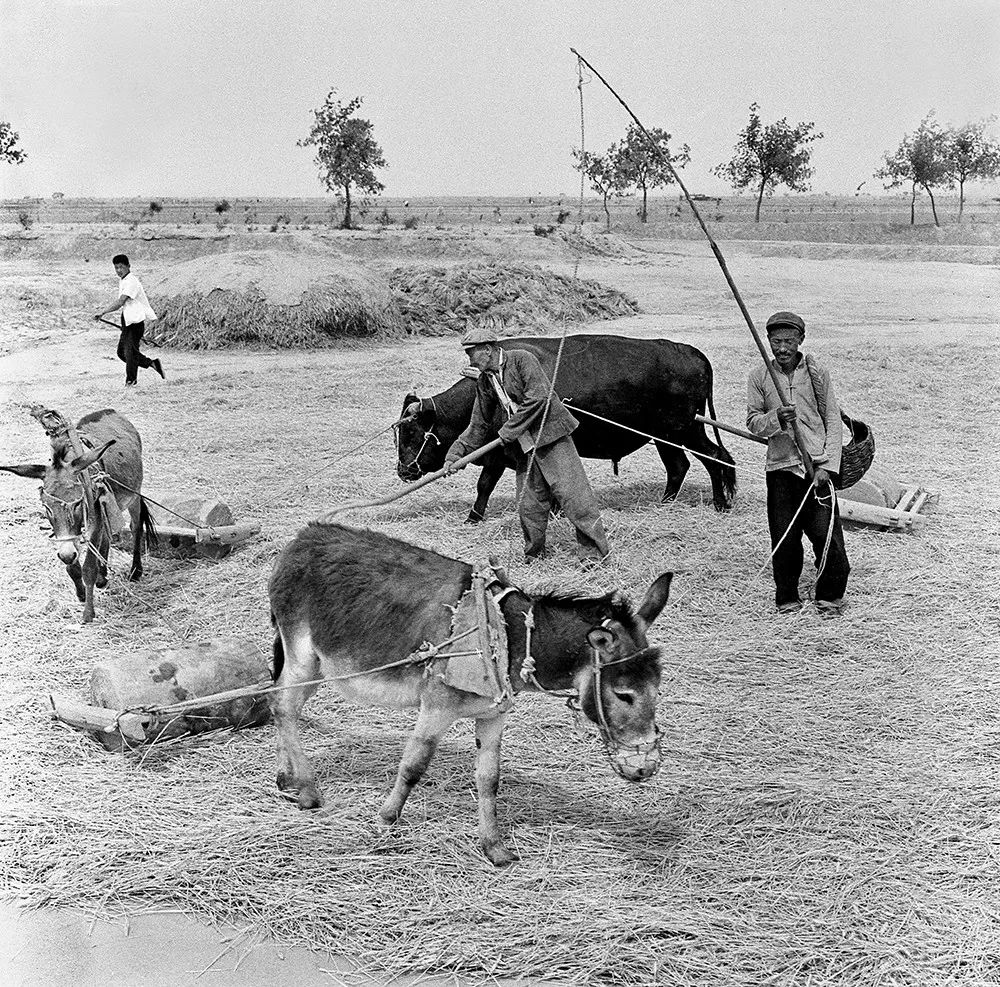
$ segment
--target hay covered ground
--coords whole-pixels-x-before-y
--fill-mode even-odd
[[[82,907],[100,913],[177,906],[278,940],[352,955],[364,968],[457,973],[474,983],[505,977],[598,984],[981,984],[995,982],[1000,961],[998,642],[1000,634],[995,270],[982,265],[777,255],[770,246],[726,250],[756,316],[786,305],[807,313],[812,351],[831,360],[845,405],[878,429],[881,467],[941,490],[941,507],[916,536],[851,529],[851,607],[840,621],[772,616],[759,451],[735,438],[726,442],[745,470],[734,512],[715,515],[705,472],[694,464],[677,503],[661,506],[662,468],[649,448],[626,460],[617,479],[605,463],[588,464],[616,553],[614,565],[582,585],[620,585],[637,598],[660,570],[676,570],[675,596],[652,635],[666,650],[660,721],[666,732],[664,768],[655,781],[638,789],[613,776],[593,739],[577,736],[559,700],[527,696],[504,737],[502,815],[524,860],[499,873],[476,850],[471,728],[450,733],[397,829],[383,834],[372,821],[392,777],[413,715],[359,709],[323,693],[310,703],[305,737],[328,802],[321,814],[304,815],[276,795],[271,727],[139,761],[117,757],[45,718],[48,691],[84,695],[90,665],[120,652],[207,635],[246,635],[268,649],[266,582],[275,553],[303,522],[343,500],[396,487],[388,437],[329,467],[328,461],[390,422],[413,381],[426,393],[451,382],[462,359],[451,338],[285,354],[160,352],[170,377],[123,392],[111,334],[97,329],[27,345],[0,360],[9,430],[1,447],[4,461],[34,459],[46,451],[40,429],[10,403],[30,396],[74,414],[114,405],[144,434],[148,489],[195,491],[227,500],[239,518],[260,520],[265,535],[220,564],[151,559],[143,583],[128,587],[118,578],[98,598],[98,620],[84,629],[68,583],[42,534],[35,484],[12,477],[0,482],[0,552],[3,556],[2,746],[8,789],[0,829],[3,889],[26,904]],[[719,417],[740,423],[746,370],[756,358],[709,257],[690,243],[657,241],[635,258],[587,257],[579,272],[637,297],[645,314],[587,330],[668,336],[699,345],[714,361]],[[525,571],[506,477],[483,527],[462,527],[476,476],[470,471],[356,521],[472,561],[497,552],[524,583],[579,580],[566,522],[553,522],[554,559]],[[3,263],[8,284],[47,276],[29,261]],[[62,261],[49,265],[53,284],[72,285]],[[575,258],[553,254],[547,263],[564,274]]]

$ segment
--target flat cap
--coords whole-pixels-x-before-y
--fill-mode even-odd
[[[766,329],[769,334],[772,329],[782,326],[786,326],[794,328],[805,334],[805,323],[803,319],[795,313],[787,311],[781,311],[775,313],[768,318],[766,325]]]
[[[495,328],[489,327],[475,327],[466,332],[461,339],[461,347],[468,348],[478,345],[496,343],[499,341],[499,336]]]

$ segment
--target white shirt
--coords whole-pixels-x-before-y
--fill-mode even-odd
[[[152,322],[158,317],[151,307],[145,292],[137,276],[130,272],[124,278],[120,279],[119,290],[119,297],[126,299],[123,311],[124,322],[127,326],[143,322]]]

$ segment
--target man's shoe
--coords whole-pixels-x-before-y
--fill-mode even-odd
[[[816,608],[821,617],[828,618],[841,617],[846,606],[843,598],[835,600],[821,600],[817,599],[815,602]]]
[[[796,613],[802,610],[803,604],[798,600],[788,601],[777,605],[777,612],[780,614],[789,614]]]
[[[165,381],[165,374],[162,368],[161,362],[159,358],[154,358],[151,362],[153,368]]]
[[[125,383],[125,387],[132,387],[136,386],[137,382],[135,381],[126,381]]]

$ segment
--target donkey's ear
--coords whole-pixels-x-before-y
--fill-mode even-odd
[[[673,576],[673,572],[665,572],[658,577],[649,588],[643,601],[637,613],[637,618],[645,627],[649,627],[657,618],[668,600],[670,588]]]
[[[89,451],[74,459],[70,465],[71,469],[76,472],[81,472],[89,467],[99,460],[116,441],[116,439],[111,439],[97,449]]]
[[[47,468],[45,465],[35,464],[17,464],[8,466],[0,466],[0,470],[31,479],[43,479]]]
[[[587,639],[590,646],[600,653],[606,653],[613,647],[616,640],[616,635],[610,628],[600,627],[595,627],[590,630],[587,635]]]

